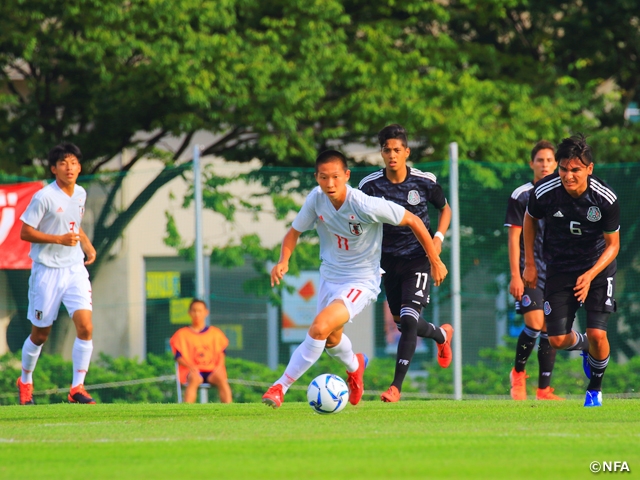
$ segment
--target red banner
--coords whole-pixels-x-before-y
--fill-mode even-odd
[[[0,185],[0,269],[31,269],[31,261],[29,257],[30,243],[20,240],[20,231],[23,223],[18,219],[26,209],[33,195],[43,187],[43,182],[30,182],[11,185]]]

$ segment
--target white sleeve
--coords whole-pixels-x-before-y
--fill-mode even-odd
[[[315,207],[317,194],[317,190],[315,188],[307,197],[302,207],[296,216],[292,224],[292,227],[299,232],[303,232],[314,228],[317,220],[317,216]]]
[[[374,197],[370,197],[363,194],[358,201],[363,219],[366,219],[372,223],[386,223],[396,226],[400,224],[405,214],[405,208],[395,203],[382,198]]]
[[[47,208],[45,200],[38,191],[32,198],[29,204],[26,209],[21,216],[20,220],[26,224],[38,230],[38,228],[43,217],[46,212]]]

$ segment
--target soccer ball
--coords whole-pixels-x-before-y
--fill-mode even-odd
[[[323,414],[337,413],[344,409],[347,403],[349,396],[349,390],[347,385],[343,379],[333,374],[322,374],[315,378],[308,387],[307,392],[307,398],[311,407],[316,413]]]

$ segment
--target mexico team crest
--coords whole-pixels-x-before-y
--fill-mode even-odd
[[[530,295],[523,295],[522,297],[522,301],[521,303],[523,307],[528,307],[530,306],[532,302],[530,297],[528,296]]]
[[[412,190],[408,192],[407,202],[411,205],[416,205],[420,203],[420,196],[417,190]]]
[[[552,309],[548,301],[545,301],[544,306],[544,313],[545,315],[549,315],[551,313]]]
[[[349,228],[351,233],[356,236],[360,236],[363,232],[362,228],[361,223],[355,223],[349,222]]]
[[[592,221],[590,222],[595,222],[599,221],[602,217],[600,209],[596,206],[590,206],[587,212],[587,220]]]

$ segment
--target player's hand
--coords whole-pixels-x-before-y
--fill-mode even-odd
[[[433,243],[437,254],[440,255],[442,251],[442,239],[441,241],[439,237],[434,237],[433,239]]]
[[[88,252],[85,252],[86,259],[84,263],[85,265],[89,265],[93,263],[96,259],[96,253],[95,249],[92,250]]]
[[[439,257],[437,257],[437,261],[431,261],[431,277],[435,286],[441,285],[448,273],[448,271],[446,267]]]
[[[70,232],[59,236],[60,240],[60,244],[66,246],[73,246],[77,245],[80,241],[80,234],[72,232]]]
[[[576,286],[574,288],[574,295],[579,302],[583,303],[585,302],[589,292],[592,279],[590,274],[586,271],[583,275],[579,276],[576,282]]]
[[[515,277],[512,277],[510,282],[509,289],[510,294],[518,301],[520,301],[522,296],[524,292],[524,284],[522,278],[519,276]]]
[[[537,268],[534,266],[525,266],[522,277],[524,287],[532,288],[536,288],[537,282]]]
[[[195,367],[191,367],[189,370],[189,376],[195,376],[196,379],[198,375],[199,377],[200,375],[200,371],[199,369]]]
[[[271,275],[271,286],[273,287],[280,284],[280,281],[288,271],[288,262],[279,262],[272,268]]]

